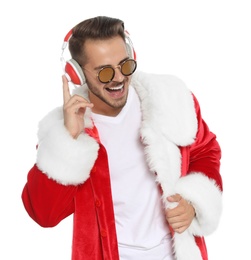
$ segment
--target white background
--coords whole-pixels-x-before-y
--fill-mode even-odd
[[[57,227],[44,229],[31,220],[24,209],[21,199],[21,194],[28,171],[35,162],[35,149],[37,138],[37,123],[48,111],[62,103],[61,79],[62,69],[59,59],[64,36],[74,25],[87,18],[98,15],[107,15],[123,19],[131,35],[137,55],[138,69],[149,72],[173,74],[181,78],[194,93],[200,102],[203,117],[211,129],[217,136],[222,148],[222,163],[221,172],[224,183],[224,210],[219,227],[213,234],[206,238],[210,260],[241,259],[251,259],[250,239],[245,237],[250,234],[250,161],[251,129],[250,125],[251,53],[251,8],[248,0],[213,0],[209,1],[197,0],[181,0],[125,1],[105,0],[99,1],[69,0],[53,1],[11,0],[1,2],[0,11],[1,42],[0,55],[1,76],[0,105],[0,132],[1,165],[0,200],[0,234],[1,240],[0,259],[9,260],[17,259],[36,260],[69,260],[71,251],[72,217],[62,221]]]

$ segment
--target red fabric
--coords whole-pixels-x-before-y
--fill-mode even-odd
[[[111,191],[106,152],[103,146],[101,145],[96,163],[93,168],[89,179],[84,184],[77,186],[65,186],[57,183],[49,178],[38,169],[36,165],[31,169],[28,175],[28,180],[22,192],[22,199],[25,207],[30,217],[40,225],[44,227],[52,227],[56,225],[62,220],[74,212],[74,225],[73,234],[72,257],[73,260],[81,260],[85,259],[96,260],[106,259],[119,260],[114,215]]]
[[[196,98],[194,96],[195,107],[197,115],[198,125],[198,129],[197,133],[196,140],[191,146],[185,147],[180,147],[182,158],[182,165],[181,176],[185,176],[191,172],[198,172],[205,173],[209,178],[214,179],[217,184],[221,190],[223,189],[222,180],[221,176],[219,172],[220,168],[220,164],[221,152],[218,142],[216,140],[216,135],[211,132],[206,124],[202,118],[199,104]],[[203,260],[208,260],[208,256],[205,241],[203,237],[195,237],[196,243],[200,249]]]
[[[106,152],[102,145],[99,150],[99,155],[95,165],[92,170],[91,177],[80,187],[75,199],[74,229],[73,238],[73,242],[72,259],[76,260],[91,259],[95,260],[102,259],[112,259],[116,260],[119,259],[118,253],[117,240],[115,228],[115,223],[112,198]]]
[[[197,244],[200,249],[203,260],[208,260],[207,248],[206,247],[205,241],[203,237],[195,237],[196,244]]]
[[[26,185],[25,185],[22,193],[22,197],[24,205],[30,217],[43,227],[52,227],[58,224],[61,220],[65,218],[74,212],[74,204],[72,198],[76,195],[78,188],[75,186],[66,186],[56,183],[54,180],[50,179],[38,169],[35,164],[32,169],[29,171]]]
[[[72,254],[72,260],[99,260],[103,259],[110,260],[119,260],[113,207],[107,156],[105,149],[101,144],[100,146],[98,157],[88,179],[84,184],[76,186],[71,185],[67,186],[62,185],[50,179],[34,165],[28,175],[28,179],[22,193],[22,199],[25,207],[30,217],[40,225],[44,227],[52,227],[74,212],[74,224]],[[220,150],[214,134],[211,133],[201,117],[198,103],[195,98],[195,104],[199,125],[196,142],[189,147],[180,148],[182,156],[182,175],[195,171],[205,172],[209,177],[214,179],[222,190],[222,181],[219,172],[219,168]],[[208,260],[206,246],[203,238],[196,237],[195,240],[200,249],[203,260]],[[91,131],[87,132],[98,140],[98,135],[94,128],[94,132]]]
[[[198,125],[198,129],[196,139],[194,143],[190,147],[189,152],[189,156],[188,160],[189,164],[187,172],[201,172],[206,174],[210,179],[214,179],[219,188],[223,191],[222,179],[219,173],[220,169],[221,150],[218,143],[216,139],[216,135],[211,132],[205,122],[202,118],[200,108],[197,99],[194,97],[196,113],[197,113]]]

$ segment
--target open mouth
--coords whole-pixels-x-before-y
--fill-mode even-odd
[[[120,84],[118,85],[110,86],[105,88],[105,89],[110,97],[110,98],[114,99],[118,99],[123,98],[124,94],[124,84]]]
[[[124,87],[124,85],[120,85],[118,86],[106,88],[107,91],[110,92],[122,92]]]

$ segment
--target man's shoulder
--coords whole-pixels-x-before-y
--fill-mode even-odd
[[[182,101],[187,102],[187,99],[191,99],[191,91],[181,79],[176,76],[167,74],[159,74],[147,73],[139,71],[133,76],[132,84],[138,92],[140,96],[145,97],[150,96],[154,99],[165,102],[169,102],[179,100],[179,103],[182,104]]]
[[[178,77],[174,75],[168,74],[163,74],[151,73],[139,71],[137,71],[133,76],[133,82],[137,82],[142,84],[143,85],[155,85],[156,87],[160,86],[164,86],[165,88],[170,87],[170,88],[174,87],[187,88],[187,87],[183,80],[182,80]]]
[[[163,135],[166,135],[171,140],[178,145],[185,146],[193,142],[197,131],[197,121],[196,112],[194,104],[193,94],[179,78],[171,75],[165,75],[144,73],[138,72],[135,76],[132,83],[136,90],[140,98],[141,102],[142,113],[147,116],[143,117],[148,121],[145,125],[151,125],[161,130]]]

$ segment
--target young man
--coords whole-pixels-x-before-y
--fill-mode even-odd
[[[199,105],[195,97],[180,80],[172,76],[148,74],[136,71],[135,52],[121,20],[108,17],[94,17],[80,23],[67,35],[65,45],[69,44],[72,59],[65,62],[65,74],[63,78],[63,88],[64,104],[44,117],[39,124],[37,156],[36,164],[31,168],[22,195],[23,204],[31,218],[43,227],[53,227],[69,215],[74,214],[74,224],[72,254],[72,260],[96,260],[100,259],[113,260],[175,260],[208,260],[204,237],[216,229],[220,218],[222,205],[222,180],[219,172],[221,152],[215,135],[211,132],[201,116]],[[68,81],[80,85],[71,96]]]

